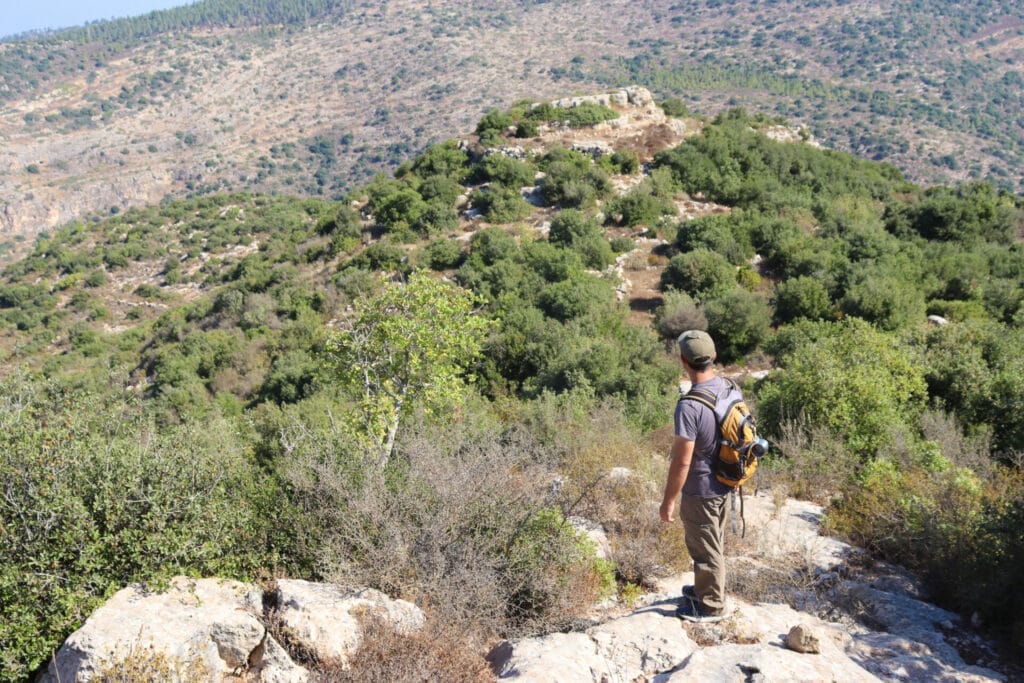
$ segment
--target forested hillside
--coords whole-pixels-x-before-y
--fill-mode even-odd
[[[400,0],[381,4],[318,0],[269,1],[207,0],[180,8],[48,34],[0,41],[0,245],[21,255],[36,233],[75,220],[179,198],[219,192],[278,192],[335,199],[456,130],[466,130],[491,107],[506,108],[522,97],[542,98],[637,82],[709,115],[737,105],[783,117],[833,147],[891,163],[921,185],[987,180],[997,187],[1020,192],[1024,162],[1021,42],[1024,19],[1018,2],[863,2],[613,2],[572,1],[424,4]]]
[[[670,342],[683,329],[706,327],[718,341],[723,371],[772,370],[746,386],[774,448],[763,475],[774,489],[830,503],[829,528],[920,573],[950,608],[963,611],[1020,652],[1024,495],[1024,254],[1021,198],[985,183],[922,188],[894,167],[807,144],[785,122],[735,109],[707,118],[690,114],[678,99],[653,108],[643,90],[632,90],[563,107],[525,102],[487,113],[467,139],[436,144],[337,201],[246,193],[212,194],[69,224],[36,239],[32,252],[0,273],[0,341],[4,370],[0,425],[0,677],[23,681],[103,598],[133,580],[158,583],[177,573],[253,578],[285,575],[375,587],[425,607],[432,636],[453,646],[447,654],[401,652],[445,680],[477,680],[482,653],[498,637],[568,628],[596,599],[629,597],[687,562],[679,526],[661,525],[650,503],[663,480],[678,373]],[[582,515],[608,529],[613,555],[603,560],[566,519]]]

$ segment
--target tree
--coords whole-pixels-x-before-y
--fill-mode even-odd
[[[346,328],[328,341],[327,348],[332,373],[356,398],[356,406],[348,424],[354,435],[376,454],[376,465],[383,470],[391,457],[400,420],[415,400],[429,411],[458,400],[463,383],[463,373],[476,360],[491,322],[474,311],[477,301],[470,292],[415,272],[406,285],[390,284],[372,298],[357,301],[355,315],[346,322]]]

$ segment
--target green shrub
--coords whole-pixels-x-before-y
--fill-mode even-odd
[[[550,284],[541,293],[539,303],[547,315],[562,321],[583,316],[612,306],[615,300],[613,288],[604,281],[591,276],[584,275],[579,277]]]
[[[771,311],[765,296],[742,289],[734,289],[705,301],[704,309],[708,324],[707,329],[709,333],[715,340],[719,360],[726,363],[738,361],[759,346],[768,335],[770,327]]]
[[[459,243],[454,240],[448,239],[436,239],[429,243],[424,249],[424,253],[428,264],[434,270],[440,271],[455,268],[461,263],[463,256],[462,248]]]
[[[0,679],[25,680],[107,595],[129,583],[156,581],[181,573],[244,578],[256,570],[285,559],[277,555],[267,520],[289,517],[277,486],[247,456],[235,428],[220,419],[154,431],[152,420],[135,401],[122,397],[63,391],[18,377],[5,379],[3,393],[9,398],[0,409],[0,484],[5,492],[0,511]],[[46,516],[26,515],[26,510],[46,511]],[[275,499],[273,516],[266,504]]]
[[[594,164],[590,158],[582,153],[561,148],[553,148],[542,158],[543,168],[546,174],[541,183],[541,189],[545,202],[549,205],[571,208],[586,208],[610,194],[612,187],[606,173]]]
[[[841,436],[849,448],[859,455],[869,456],[894,439],[894,435],[901,430],[911,433],[926,396],[923,370],[910,352],[898,344],[891,336],[872,327],[868,323],[854,318],[839,323],[810,326],[817,336],[809,338],[803,343],[796,339],[791,349],[782,359],[785,368],[769,376],[758,391],[761,423],[770,433],[778,435],[786,422],[797,420],[804,414],[812,421]]]
[[[572,209],[564,209],[551,222],[549,237],[551,243],[569,248],[579,253],[585,265],[595,269],[602,269],[615,260],[610,246],[597,222],[579,211]]]
[[[827,289],[817,278],[802,276],[777,283],[775,293],[775,315],[777,320],[782,323],[791,322],[797,319],[804,318],[811,320],[820,320],[828,318],[833,310]]]
[[[515,239],[504,230],[497,227],[488,227],[477,232],[471,237],[469,253],[473,260],[489,266],[499,261],[511,258],[518,250]]]
[[[531,211],[531,207],[522,196],[520,190],[497,183],[493,183],[483,189],[474,191],[470,196],[471,204],[480,211],[484,219],[492,223],[508,223],[522,219],[529,215]]]
[[[495,182],[508,187],[518,188],[528,186],[533,186],[536,172],[532,164],[500,154],[492,154],[485,157],[478,167],[475,177],[476,182]]]
[[[690,295],[674,290],[669,290],[664,294],[663,303],[656,312],[654,322],[655,328],[660,336],[667,341],[674,342],[683,332],[694,329],[703,330],[708,330],[708,322],[703,309]]]
[[[680,118],[690,116],[690,112],[688,108],[682,100],[678,98],[670,98],[658,104],[658,105],[668,117],[669,116]]]
[[[607,210],[608,216],[614,216],[617,224],[631,227],[643,224],[649,225],[654,223],[664,216],[671,216],[677,213],[676,207],[667,199],[654,195],[649,186],[641,185],[609,203]]]
[[[661,286],[663,290],[675,289],[684,292],[701,301],[708,298],[716,296],[736,287],[736,269],[725,257],[705,249],[698,249],[687,253],[679,254],[672,257],[661,276]]]

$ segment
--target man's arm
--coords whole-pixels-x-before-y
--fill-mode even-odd
[[[680,436],[676,436],[671,449],[671,461],[660,511],[660,517],[663,522],[671,522],[674,518],[674,511],[679,494],[686,479],[690,466],[694,450],[694,441],[688,440]]]

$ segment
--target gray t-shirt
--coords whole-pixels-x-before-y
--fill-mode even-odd
[[[719,447],[714,413],[701,403],[691,400],[680,400],[677,404],[675,415],[675,435],[696,443],[688,475],[682,489],[684,495],[706,498],[726,495],[731,489],[717,480],[712,471],[713,458]],[[709,380],[696,384],[695,388],[710,390],[717,396],[726,391],[729,385],[725,379],[717,376]]]

